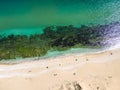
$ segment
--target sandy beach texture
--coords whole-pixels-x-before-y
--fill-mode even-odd
[[[74,54],[62,56],[54,58],[45,59],[45,60],[34,61],[24,62],[22,63],[9,65],[5,64],[1,64],[0,67],[0,90],[120,90],[120,49],[115,49],[117,50],[112,50],[96,53],[87,54],[81,55],[76,54],[75,56]]]

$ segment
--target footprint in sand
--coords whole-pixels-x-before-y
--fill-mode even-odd
[[[45,67],[48,69],[48,66]]]
[[[88,59],[85,60],[88,61]]]
[[[69,82],[62,84],[58,90],[82,90],[82,88],[79,83],[78,84],[76,80],[75,82]]]
[[[29,70],[28,73],[32,72],[33,71]]]
[[[57,76],[57,74],[54,74],[54,76]]]
[[[58,65],[61,66],[61,64]]]
[[[55,85],[49,88],[49,90],[83,90],[80,84],[76,81],[71,81],[73,82],[69,81],[66,81],[60,84]]]
[[[73,73],[73,75],[76,75],[76,73]]]
[[[75,61],[78,61],[78,59],[75,59]]]
[[[113,55],[113,53],[110,53],[110,55]]]

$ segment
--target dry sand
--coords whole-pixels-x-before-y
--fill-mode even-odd
[[[116,49],[116,50],[105,51],[103,52],[95,53],[80,55],[67,55],[59,57],[46,59],[45,60],[33,61],[16,64],[11,65],[7,65],[1,64],[0,67],[0,90],[120,90],[120,49]]]

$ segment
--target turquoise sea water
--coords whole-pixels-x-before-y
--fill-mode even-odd
[[[17,34],[25,35],[38,34],[43,33],[43,29],[48,26],[55,25],[72,25],[76,26],[87,25],[93,25],[110,23],[116,21],[120,21],[120,1],[118,0],[18,0],[16,1],[12,0],[8,0],[6,1],[0,1],[0,35],[8,35],[12,34],[19,35]],[[85,53],[95,51],[99,51],[99,50],[87,48],[75,48],[77,49],[72,49],[65,51],[48,51],[48,52],[43,58],[54,56],[64,55],[70,53]]]
[[[18,1],[12,0],[8,0],[6,1],[0,1],[0,34],[6,33],[7,34],[28,34],[26,35],[37,33],[41,33],[42,31],[41,27],[42,28],[52,25],[74,25],[76,26],[92,24],[102,24],[109,23],[115,21],[119,21],[120,19],[120,14],[119,16],[120,10],[120,1],[118,0],[16,0]]]
[[[39,34],[43,33],[43,28],[42,27],[40,28],[32,28],[18,29],[12,29],[2,30],[0,31],[0,35],[9,35],[13,34],[18,35],[27,35],[38,34],[39,32]]]

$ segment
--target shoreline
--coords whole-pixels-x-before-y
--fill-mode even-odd
[[[50,55],[50,53],[53,53],[57,51],[49,51],[51,52],[49,52],[45,55],[40,57],[36,57],[26,58],[14,59],[2,60],[0,61],[0,65],[4,64],[7,65],[11,65],[18,64],[26,62],[36,61],[43,60],[52,59],[56,58],[63,57],[71,55],[79,55],[94,54],[104,52],[109,50],[101,49],[100,47],[99,49],[87,48],[72,48],[71,49],[63,51],[58,51],[56,52],[59,54],[54,55]],[[84,51],[79,52],[81,51],[77,52],[79,51],[77,49],[86,49],[86,51],[82,52]],[[76,49],[77,51],[73,51],[71,50],[73,49],[73,50]],[[91,50],[91,51],[88,50],[92,49]]]
[[[67,55],[55,58],[49,58],[45,60],[40,60],[24,62],[16,64],[10,65],[1,65],[0,63],[0,89],[3,90],[69,90],[70,87],[72,89],[70,90],[75,90],[75,87],[76,83],[84,90],[120,90],[120,85],[119,87],[120,79],[120,69],[119,71],[120,65],[120,49],[113,49],[115,50],[100,51],[102,52],[84,54],[82,55],[75,54]]]

